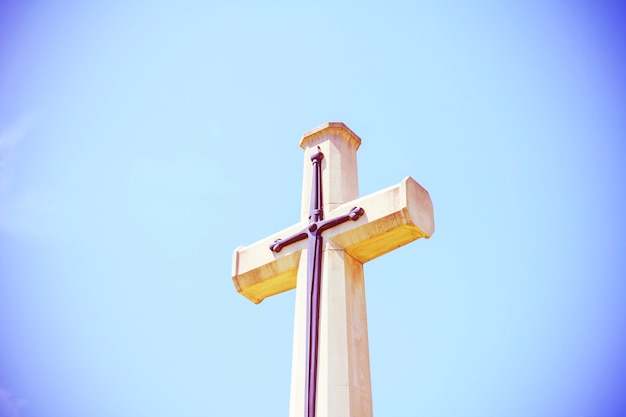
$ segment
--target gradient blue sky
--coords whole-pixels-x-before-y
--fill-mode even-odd
[[[294,293],[280,294],[256,306],[235,292],[230,276],[232,251],[298,221],[302,167],[301,133],[328,121],[343,121],[364,140],[359,152],[360,191],[363,195],[397,183],[409,174],[429,190],[435,207],[436,233],[365,265],[375,416],[609,417],[626,415],[626,48],[625,11],[616,3],[584,1],[436,2],[123,2],[5,1],[0,12],[0,417],[284,416],[288,414]]]

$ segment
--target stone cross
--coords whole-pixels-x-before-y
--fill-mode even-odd
[[[361,143],[360,138],[342,123],[328,123],[304,134],[300,144],[305,151],[301,219],[299,223],[249,246],[236,248],[233,255],[233,280],[238,292],[257,304],[267,297],[295,288],[296,295],[290,405],[290,417],[372,417],[371,387],[363,267],[364,263],[421,237],[428,238],[434,233],[433,207],[428,192],[409,176],[399,184],[360,198],[358,192],[356,152]],[[312,282],[312,270],[318,268],[320,283]],[[322,256],[312,262],[310,258],[313,250],[321,252]],[[317,290],[318,298],[311,294]],[[322,231],[324,239],[318,238]]]

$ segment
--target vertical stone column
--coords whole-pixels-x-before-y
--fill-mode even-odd
[[[322,300],[320,316],[320,366],[318,380],[319,385],[318,398],[318,417],[326,416],[372,417],[371,383],[363,265],[341,249],[327,242],[325,250],[322,281]]]
[[[342,249],[325,240],[323,259],[321,296],[318,385],[317,392],[317,417],[372,417],[371,387],[363,268],[362,264],[349,255]],[[319,146],[324,156],[322,168],[323,206],[325,215],[341,204],[358,198],[358,177],[356,152],[361,142],[360,138],[342,123],[328,123],[306,133],[303,137],[300,145],[305,150],[301,218],[304,223],[308,221],[310,204],[312,171],[310,157]],[[290,417],[300,417],[304,416],[306,339],[306,304],[307,254],[305,249],[301,256],[297,279],[290,408]]]
[[[306,325],[307,287],[307,249],[302,251],[297,275],[296,295],[294,321],[292,362],[289,417],[303,417],[305,413],[305,392],[306,370]]]

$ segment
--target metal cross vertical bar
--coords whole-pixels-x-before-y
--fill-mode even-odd
[[[287,246],[298,241],[308,238],[307,263],[307,285],[306,326],[306,373],[304,407],[305,417],[316,417],[316,404],[319,348],[319,333],[321,286],[321,274],[323,251],[323,245],[322,232],[347,221],[357,221],[364,213],[363,208],[354,207],[347,213],[324,221],[322,190],[322,170],[321,163],[324,156],[319,147],[311,157],[313,167],[311,199],[308,227],[284,239],[276,239],[270,246],[270,250],[277,253]]]
[[[306,322],[307,339],[306,350],[306,372],[305,417],[315,417],[316,412],[317,375],[319,342],[318,343],[319,329],[320,297],[321,283],[321,271],[323,247],[322,235],[318,231],[317,223],[323,220],[324,216],[322,202],[321,162],[323,158],[323,154],[319,148],[311,157],[313,168],[313,179],[309,221],[309,231],[312,237],[308,241],[307,313]]]

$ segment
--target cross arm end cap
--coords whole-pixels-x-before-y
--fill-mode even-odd
[[[428,192],[409,176],[400,183],[385,189],[360,198],[349,203],[364,208],[364,216],[354,223],[348,222],[329,230],[326,236],[360,262],[364,263],[420,238],[429,238],[434,232],[434,218],[431,199]],[[349,209],[348,205],[342,205],[335,209],[331,214],[345,211]]]
[[[306,244],[306,240],[298,241],[289,245],[278,252],[270,251],[270,244],[276,240],[293,234],[302,229],[303,224],[296,224],[278,233],[274,234],[248,246],[240,246],[234,250],[232,264],[232,277],[236,290],[245,297],[257,304],[267,297],[295,288],[297,271],[301,253]]]

